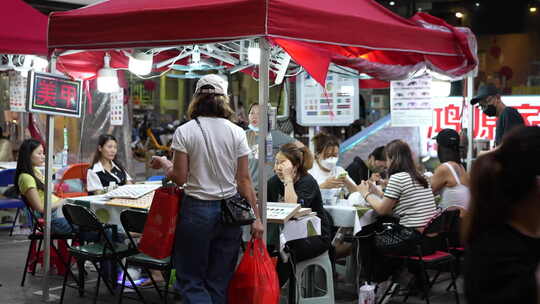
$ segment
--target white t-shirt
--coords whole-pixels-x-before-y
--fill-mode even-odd
[[[189,162],[189,169],[187,181],[183,188],[186,194],[201,200],[216,200],[233,196],[237,192],[236,177],[238,158],[248,155],[250,151],[244,130],[224,118],[203,117],[198,118],[205,133],[210,151],[207,150],[203,135],[196,121],[192,120],[177,128],[173,138],[172,149],[188,154]]]
[[[345,169],[339,166],[337,166],[329,172],[322,169],[319,165],[317,161],[314,161],[313,166],[308,172],[309,174],[313,176],[319,185],[323,183],[330,177],[336,177],[342,173],[347,173]],[[331,189],[320,189],[323,201],[331,200],[329,201],[335,201],[341,188],[335,188]],[[357,204],[363,202],[363,198],[354,195],[351,200],[349,195],[349,200],[351,204]],[[354,181],[347,175],[350,182],[354,183]],[[348,193],[347,189],[344,190]]]
[[[384,196],[398,201],[394,208],[394,213],[400,217],[400,224],[404,226],[416,228],[425,226],[436,213],[436,206],[432,190],[430,186],[426,188],[414,181],[408,172],[400,172],[391,175],[387,186],[385,190]]]

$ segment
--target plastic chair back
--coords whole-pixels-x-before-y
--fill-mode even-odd
[[[69,166],[64,173],[62,177],[62,180],[75,179],[81,179],[85,181],[87,176],[87,171],[89,167],[89,163],[80,163],[78,164],[74,164]]]
[[[62,206],[63,213],[66,219],[72,226],[77,225],[80,231],[93,231],[97,232],[104,233],[104,229],[94,212],[87,208],[82,206],[71,204],[66,204]]]
[[[0,187],[7,187],[15,184],[14,183],[16,169],[5,169],[0,171]]]
[[[66,180],[75,179],[80,179],[83,184],[83,189],[86,189],[87,172],[90,165],[87,163],[81,163],[75,164],[69,166],[65,171],[57,186],[58,191],[57,191],[56,195],[62,198],[74,197],[83,196],[87,196],[88,194],[86,191],[82,192],[64,192],[63,188],[63,184],[64,184]]]

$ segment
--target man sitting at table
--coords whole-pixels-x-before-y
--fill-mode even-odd
[[[379,182],[386,176],[381,176],[381,175],[386,167],[386,159],[384,151],[384,146],[380,146],[375,149],[370,153],[366,162],[364,162],[359,156],[355,157],[353,161],[346,169],[350,177],[356,184],[360,184],[364,180],[369,180],[373,182]]]

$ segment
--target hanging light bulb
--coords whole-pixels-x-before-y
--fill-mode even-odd
[[[464,14],[461,12],[456,12],[455,15],[455,17],[460,18],[460,19],[464,17]]]
[[[143,51],[139,51],[135,50],[129,57],[129,61],[128,66],[129,71],[135,74],[140,75],[145,75],[149,74],[152,70],[153,60],[153,53],[147,53]]]
[[[451,82],[447,81],[437,80],[433,79],[432,83],[431,94],[432,97],[447,97],[450,95],[451,91]]]
[[[118,77],[117,76],[116,70],[110,67],[110,57],[107,52],[104,57],[104,63],[103,67],[98,71],[97,84],[97,88],[99,92],[106,93],[110,93],[119,91]]]
[[[248,61],[253,64],[259,64],[260,62],[260,50],[258,41],[254,40],[252,42],[251,40],[248,50]]]
[[[532,6],[529,8],[529,12],[532,13],[538,12],[537,11],[537,7],[536,6]]]

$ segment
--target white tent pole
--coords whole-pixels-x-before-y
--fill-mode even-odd
[[[264,227],[267,227],[266,213],[267,191],[266,148],[265,141],[268,131],[268,125],[267,106],[269,98],[269,71],[270,45],[264,37],[259,39],[260,54],[259,77],[259,126],[258,149],[259,153],[258,166],[259,167],[258,174],[258,199],[261,219]],[[266,240],[266,228],[263,238],[263,240]]]
[[[472,166],[473,154],[473,150],[474,118],[474,106],[471,105],[470,102],[473,96],[473,76],[467,76],[467,89],[466,104],[469,110],[468,113],[468,119],[467,136],[468,140],[467,161],[467,171],[470,172]]]
[[[44,250],[43,266],[44,265],[43,283],[42,290],[43,288],[42,300],[46,302],[50,301],[49,296],[49,283],[50,261],[51,226],[52,195],[53,173],[52,169],[54,148],[54,133],[55,119],[53,115],[47,115],[46,134],[45,142],[46,146],[45,179],[45,194],[44,207],[45,213],[44,240],[43,244]],[[56,57],[52,56],[50,64],[50,69],[53,74],[56,70]]]

